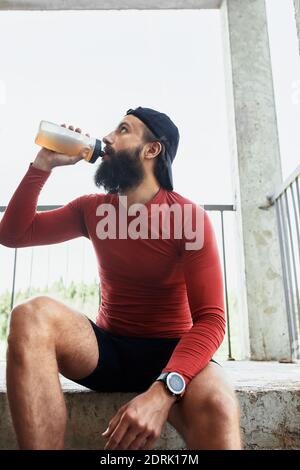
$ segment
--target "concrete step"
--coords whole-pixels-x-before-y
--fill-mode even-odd
[[[245,448],[250,449],[300,449],[300,364],[282,364],[275,362],[232,361],[221,363],[231,378],[236,390],[241,406],[241,425]],[[66,436],[66,449],[103,449],[105,443],[101,436],[101,432],[105,430],[109,421],[116,413],[120,407],[134,397],[136,393],[96,393],[78,385],[60,376],[67,405],[68,415],[68,424]],[[5,374],[5,363],[1,362],[0,367],[0,449],[13,449],[17,448],[15,436],[13,429],[6,395]],[[155,449],[185,449],[185,443],[172,426],[166,422],[160,438],[156,445]]]

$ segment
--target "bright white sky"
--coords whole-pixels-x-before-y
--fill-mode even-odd
[[[178,153],[173,165],[175,191],[201,204],[207,203],[228,204],[233,202],[230,179],[230,159],[228,147],[224,75],[222,57],[222,39],[218,11],[167,10],[163,11],[5,12],[0,13],[0,130],[1,148],[0,171],[1,205],[6,205],[39,149],[33,142],[41,119],[72,124],[101,139],[118,124],[129,108],[143,105],[167,113],[179,128],[181,137]],[[282,159],[283,178],[287,177],[299,163],[300,134],[299,129],[300,105],[292,102],[292,84],[300,78],[300,66],[296,33],[291,0],[267,0],[269,23]],[[81,161],[77,165],[55,168],[43,189],[38,204],[64,204],[82,194],[98,192],[92,178],[97,166]]]
[[[197,201],[221,203],[231,203],[229,159],[227,140],[225,96],[222,63],[222,47],[218,11],[184,11],[127,11],[75,12],[6,12],[1,19],[0,43],[9,44],[0,55],[2,78],[7,85],[7,98],[1,123],[2,150],[7,157],[0,162],[1,186],[4,182],[4,201],[6,202],[38,150],[34,140],[40,119],[61,123],[74,124],[94,136],[101,138],[116,127],[128,109],[141,105],[159,110],[169,115],[179,128],[181,139],[174,166],[175,190]],[[81,194],[100,191],[91,180],[96,167],[83,161],[72,167],[55,168],[40,197],[40,203],[63,203]],[[20,40],[22,44],[22,54],[20,54]]]
[[[71,123],[100,139],[116,126],[130,107],[147,106],[168,113],[179,128],[181,137],[178,153],[173,165],[175,190],[200,203],[232,203],[230,164],[227,136],[224,78],[222,58],[222,40],[218,11],[177,10],[165,11],[2,12],[0,16],[0,42],[2,46],[0,61],[0,78],[5,96],[0,107],[0,132],[2,156],[0,164],[1,204],[5,206],[39,148],[33,143],[40,119]],[[300,66],[297,57],[297,41],[291,1],[271,0],[269,11],[272,48],[284,178],[297,166],[300,139],[298,129],[300,106],[292,103],[292,83],[300,79]],[[41,193],[39,204],[62,204],[81,194],[100,191],[91,180],[96,167],[83,161],[72,167],[55,168]]]

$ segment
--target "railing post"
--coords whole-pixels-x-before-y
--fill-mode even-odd
[[[15,287],[16,275],[17,257],[17,248],[15,248],[14,255],[14,262],[13,275],[12,290],[11,299],[11,303],[10,307],[12,311],[14,303]]]
[[[230,317],[229,310],[228,295],[227,280],[226,259],[226,253],[224,233],[224,225],[223,212],[221,209],[220,213],[221,217],[222,240],[222,253],[223,257],[224,275],[225,292],[226,310],[226,317],[228,341],[228,360],[235,360],[232,356],[231,342],[230,325]]]

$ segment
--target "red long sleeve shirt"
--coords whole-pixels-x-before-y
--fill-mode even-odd
[[[116,222],[116,238],[99,239],[97,225],[104,215],[99,215],[99,208],[103,203],[113,204],[118,215],[119,199],[118,194],[89,194],[78,197],[62,207],[50,211],[36,212],[38,196],[51,172],[35,168],[31,162],[27,171],[13,195],[0,222],[0,243],[9,247],[23,247],[54,244],[82,236],[89,238],[93,245],[97,257],[101,291],[101,302],[96,321],[97,325],[115,334],[130,336],[180,338],[168,362],[161,372],[176,371],[183,375],[187,384],[206,366],[222,342],[225,333],[224,292],[222,272],[215,236],[211,222],[205,210],[191,201],[173,191],[168,191],[161,187],[154,197],[145,204],[150,218],[152,204],[179,204],[183,208],[184,204],[192,204],[193,213],[197,210],[203,211],[204,229],[204,243],[200,249],[186,250],[186,241],[192,242],[184,236],[178,240],[170,228],[171,238],[162,239],[161,229],[159,239],[147,238],[122,238],[118,236],[118,216]],[[128,216],[128,225],[133,219],[137,216]]]

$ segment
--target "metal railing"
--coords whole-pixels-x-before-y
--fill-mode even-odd
[[[228,349],[228,360],[234,360],[232,353],[232,348],[230,326],[230,313],[228,297],[227,275],[226,258],[225,228],[224,221],[224,212],[235,211],[236,209],[234,205],[217,205],[201,204],[201,207],[204,207],[205,210],[210,211],[216,212],[219,214],[221,227],[222,253],[222,259],[224,278],[224,292],[225,296],[226,316],[226,321]],[[12,281],[11,295],[11,299],[10,308],[12,309],[14,305],[15,297],[15,291],[17,271],[17,258],[18,248],[14,248],[13,276]],[[46,211],[56,209],[62,207],[62,205],[38,205],[36,211]],[[6,210],[6,206],[0,206],[0,214]],[[100,285],[99,287],[99,303],[101,298]]]
[[[277,188],[273,194],[267,196],[269,204],[266,208],[275,205],[279,238],[283,276],[286,307],[290,340],[291,353],[292,359],[300,360],[300,296],[299,292],[300,278],[300,195],[299,186],[300,164],[291,175]]]
[[[219,213],[221,222],[222,246],[222,255],[224,278],[225,297],[226,309],[226,323],[228,346],[228,360],[234,360],[234,357],[232,355],[231,332],[230,327],[230,314],[228,298],[227,276],[226,259],[226,248],[224,232],[224,217],[223,213],[226,211],[235,211],[236,209],[234,205],[204,205],[204,209],[208,211],[216,211]]]

